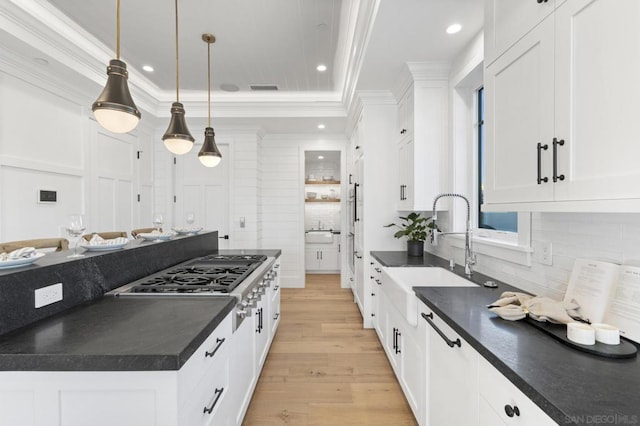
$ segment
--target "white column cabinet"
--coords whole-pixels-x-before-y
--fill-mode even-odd
[[[369,277],[372,300],[371,316],[372,324],[380,340],[383,341],[381,328],[385,322],[381,317],[381,301],[382,291],[381,289],[382,281],[381,277],[382,267],[373,257],[370,262]]]
[[[634,142],[640,130],[640,121],[635,119],[640,111],[640,57],[628,53],[640,50],[640,3],[634,0],[622,0],[611,3],[604,0],[576,0],[568,2],[557,2],[555,10],[510,47],[486,69],[486,77],[487,184],[485,201],[487,210],[526,209],[569,211],[635,211],[640,204],[640,189],[634,184],[640,177],[640,172],[634,160],[640,156],[640,146]],[[513,8],[503,1],[486,17],[489,27],[499,25],[491,20],[501,13],[500,8]],[[540,172],[538,176],[537,143],[546,149],[540,149]]]
[[[444,166],[448,157],[447,127],[448,119],[448,82],[446,78],[430,78],[426,80],[418,80],[413,82],[399,101],[398,115],[399,129],[397,151],[398,149],[398,183],[396,192],[397,210],[403,211],[422,210],[430,210],[435,196],[446,189],[446,179],[448,168]]]

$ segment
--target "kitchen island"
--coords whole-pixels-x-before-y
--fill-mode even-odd
[[[125,425],[184,426],[241,424],[267,353],[279,322],[279,250],[217,250],[217,231],[158,243],[132,241],[127,248],[103,253],[88,253],[85,258],[69,261],[62,252],[46,256],[46,263],[4,273],[0,278],[0,284],[14,290],[11,296],[25,295],[24,305],[33,309],[33,289],[42,287],[33,278],[63,281],[65,304],[56,302],[51,305],[54,309],[37,312],[45,318],[34,320],[33,315],[25,319],[14,308],[15,316],[23,325],[0,335],[0,425]],[[222,273],[221,280],[239,276],[251,285],[260,284],[260,291],[254,294],[254,306],[245,307],[246,319],[239,321],[238,295],[230,293],[145,293],[128,297],[103,295],[132,277],[146,279],[147,274],[161,275],[186,264],[202,264],[203,259],[229,259],[227,255],[239,255],[243,262],[255,255],[266,260],[249,275],[233,272],[241,263],[237,263]],[[122,275],[111,280],[119,267]],[[174,282],[175,273],[171,272],[170,283]]]
[[[474,273],[471,279],[478,287],[414,287],[415,294],[423,304],[418,312],[436,315],[476,351],[481,356],[558,424],[636,424],[640,422],[640,394],[635,390],[640,389],[640,360],[636,357],[629,359],[610,359],[581,352],[557,341],[524,321],[506,322],[487,309],[487,305],[497,300],[503,291],[522,291],[479,273]],[[430,266],[448,268],[448,261],[426,253],[423,258],[411,258],[404,252],[372,252],[373,257],[385,267]],[[494,289],[481,286],[487,280],[495,281],[499,286]],[[456,266],[455,271],[457,275],[464,276],[462,267]]]

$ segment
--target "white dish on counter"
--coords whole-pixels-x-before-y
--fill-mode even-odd
[[[79,247],[89,251],[106,251],[120,249],[127,245],[128,241],[123,243],[107,244],[79,244]]]
[[[15,267],[24,266],[31,264],[45,255],[45,253],[36,253],[32,257],[13,259],[8,260],[0,261],[0,269],[11,268]]]
[[[201,228],[173,228],[171,229],[179,235],[199,234],[198,233],[203,230],[203,228],[199,227]]]

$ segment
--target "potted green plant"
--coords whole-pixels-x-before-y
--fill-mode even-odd
[[[407,252],[409,256],[422,256],[424,251],[424,242],[429,235],[437,228],[431,217],[424,217],[418,212],[413,212],[404,217],[398,217],[402,221],[400,224],[392,223],[384,227],[396,227],[400,229],[394,234],[395,238],[407,237]]]

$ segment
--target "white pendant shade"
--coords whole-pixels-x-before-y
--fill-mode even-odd
[[[98,123],[105,129],[115,133],[127,133],[133,130],[137,125],[140,119],[136,116],[127,112],[116,110],[103,108],[94,110],[94,115]]]
[[[200,155],[199,158],[200,162],[206,167],[213,167],[217,166],[220,162],[221,161],[221,157],[214,155]]]
[[[193,146],[193,142],[187,139],[179,138],[168,138],[164,140],[165,147],[172,153],[176,155],[182,155],[187,153],[191,150]]]

